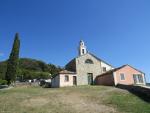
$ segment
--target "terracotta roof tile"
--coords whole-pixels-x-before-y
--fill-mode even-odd
[[[63,70],[58,73],[60,74],[75,74],[77,73],[73,72],[67,70]]]

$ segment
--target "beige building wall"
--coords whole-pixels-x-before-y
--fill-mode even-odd
[[[60,87],[71,86],[73,86],[73,76],[77,76],[76,75],[65,74],[61,74],[59,75],[60,77]],[[69,81],[65,81],[65,75],[67,75],[69,77]]]
[[[58,74],[55,78],[52,79],[52,87],[62,87],[69,86],[73,86],[73,76],[76,76],[76,74]],[[67,75],[69,77],[69,81],[65,81],[65,75]]]

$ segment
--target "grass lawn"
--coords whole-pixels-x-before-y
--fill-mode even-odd
[[[77,87],[56,88],[52,88],[30,87],[17,87],[12,89],[0,91],[0,113],[150,113],[150,104],[145,102],[139,98],[132,94],[127,91],[119,89],[113,87],[99,86],[79,86]]]

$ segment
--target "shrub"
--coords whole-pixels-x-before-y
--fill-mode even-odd
[[[5,80],[0,79],[0,85],[7,85],[7,81]]]

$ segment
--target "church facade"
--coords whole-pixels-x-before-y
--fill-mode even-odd
[[[67,71],[68,70],[71,71],[76,72],[77,76],[77,85],[81,85],[94,84],[96,76],[101,74],[114,68],[109,64],[102,60],[98,58],[94,55],[90,53],[87,52],[87,49],[83,41],[80,41],[79,48],[79,56],[70,61],[65,67]]]

